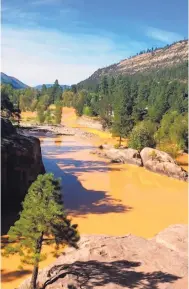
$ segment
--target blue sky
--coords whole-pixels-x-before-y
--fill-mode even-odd
[[[177,40],[188,38],[187,0],[160,0],[156,1],[142,0],[45,0],[2,0],[1,6],[2,16],[2,71],[7,74],[14,76],[29,85],[35,85],[45,83],[52,83],[57,78],[61,84],[71,84],[76,83],[90,76],[97,69],[118,62],[123,59],[135,54],[141,50],[155,46],[163,46]]]

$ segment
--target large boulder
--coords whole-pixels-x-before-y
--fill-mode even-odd
[[[124,163],[133,164],[138,166],[142,166],[142,163],[140,155],[138,151],[134,149],[130,148],[126,148],[128,149],[111,149],[106,151],[106,156],[112,160],[114,162]]]
[[[170,283],[169,289],[174,287],[170,287],[178,280],[180,280],[187,275],[187,267],[188,263],[187,252],[187,244],[185,244],[185,254],[180,254],[180,251],[173,248],[169,248],[163,244],[156,242],[156,238],[150,239],[146,239],[132,235],[120,236],[94,235],[83,235],[79,244],[79,249],[77,250],[70,248],[65,249],[64,253],[52,264],[39,272],[38,283],[39,287],[47,289],[70,288],[73,284],[76,288],[111,289],[134,288],[138,289],[151,288],[166,289]],[[175,237],[177,240],[177,229],[179,229],[180,238],[185,242],[187,241],[187,225],[172,226],[166,229],[166,234],[169,235],[169,230],[172,236],[170,242],[177,242],[171,232],[175,231]],[[28,279],[18,288],[22,289],[26,289],[30,279]],[[188,289],[184,284],[183,287],[175,287],[178,289]],[[179,228],[183,226],[183,229]]]
[[[139,166],[142,166],[142,161],[140,155],[138,151],[131,148],[123,149],[118,149],[112,148],[104,145],[99,147],[100,149],[95,150],[91,152],[91,153],[99,155],[99,156],[107,158],[111,160],[111,162],[118,163],[124,163],[131,164]]]
[[[170,177],[176,178],[182,180],[187,181],[188,177],[188,173],[176,163],[176,161],[168,154],[162,151],[160,151],[156,149],[145,147],[140,153],[140,154],[144,168],[151,170],[151,171],[166,175]]]

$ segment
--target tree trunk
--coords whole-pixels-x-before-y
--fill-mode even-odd
[[[34,269],[33,269],[31,281],[30,285],[30,289],[36,289],[36,285],[38,273],[38,261],[36,265],[34,265]]]
[[[119,148],[121,145],[122,137],[120,135],[119,142]]]
[[[37,289],[36,286],[38,274],[39,264],[38,256],[37,258],[37,260],[35,262],[32,274],[32,276],[30,284],[30,289]],[[43,232],[42,232],[40,237],[39,237],[37,241],[35,254],[39,254],[38,255],[42,252],[41,251],[43,239]]]

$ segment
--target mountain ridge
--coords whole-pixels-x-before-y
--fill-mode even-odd
[[[39,84],[39,85],[33,87],[36,89],[41,90],[43,85],[43,84]],[[68,88],[70,88],[70,86],[68,85],[61,85],[60,83],[60,85],[62,88],[64,90]],[[51,87],[54,85],[52,84],[44,84],[47,88]]]
[[[153,70],[158,71],[164,68],[169,68],[173,66],[181,64],[188,60],[188,40],[181,40],[177,42],[170,45],[166,45],[165,47],[161,48],[156,48],[155,50],[151,49],[152,50],[143,51],[131,57],[124,59],[119,62],[97,70],[90,76],[86,79],[77,84],[80,85],[90,84],[93,82],[98,83],[101,77],[105,75],[109,76],[128,75],[133,75],[139,73],[145,73]]]
[[[9,84],[15,89],[21,89],[30,88],[28,87],[36,89],[41,90],[41,89],[43,85],[44,84],[40,84],[36,86],[30,87],[32,86],[27,85],[15,77],[11,76],[8,75],[3,72],[1,72],[1,84]],[[71,87],[69,86],[71,85],[60,85],[62,88],[64,90]],[[51,87],[53,86],[53,82],[52,84],[45,84],[47,88]]]
[[[13,88],[18,89],[22,89],[30,87],[16,78],[12,76],[10,76],[2,72],[1,73],[1,84],[10,84]]]

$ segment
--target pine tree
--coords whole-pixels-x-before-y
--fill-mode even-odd
[[[132,116],[133,106],[133,100],[131,94],[130,87],[130,83],[128,79],[126,80],[122,80],[120,81],[115,100],[114,109],[114,117],[112,130],[113,134],[120,137],[119,145],[120,147],[121,143],[122,137],[127,137],[130,131],[132,130],[133,126],[133,120]]]
[[[108,79],[106,75],[102,77],[101,80],[99,87],[99,112],[103,128],[108,128],[111,126],[112,110],[111,99],[108,81]]]
[[[28,264],[33,264],[33,271],[30,285],[30,289],[36,289],[36,285],[40,260],[45,257],[41,253],[43,244],[51,244],[55,243],[57,247],[62,244],[66,244],[77,248],[77,241],[80,239],[77,231],[77,225],[72,225],[70,219],[68,219],[64,210],[63,204],[60,191],[60,180],[54,178],[53,174],[45,174],[43,175],[39,175],[36,181],[31,185],[22,205],[23,209],[20,214],[20,218],[10,229],[8,233],[10,244],[5,249],[4,255],[18,254],[22,257],[21,262]]]
[[[52,102],[53,103],[60,100],[62,96],[62,88],[59,84],[58,80],[55,80],[55,81],[50,91],[50,94]]]
[[[60,102],[56,102],[55,107],[56,105],[55,110],[55,122],[56,124],[60,124],[61,123],[62,113],[62,103]]]
[[[47,93],[47,88],[45,84],[42,85],[41,94],[43,95]]]
[[[44,113],[45,109],[44,106],[40,105],[38,105],[37,112],[37,117],[38,119],[40,124],[44,123],[45,119],[45,114]]]

